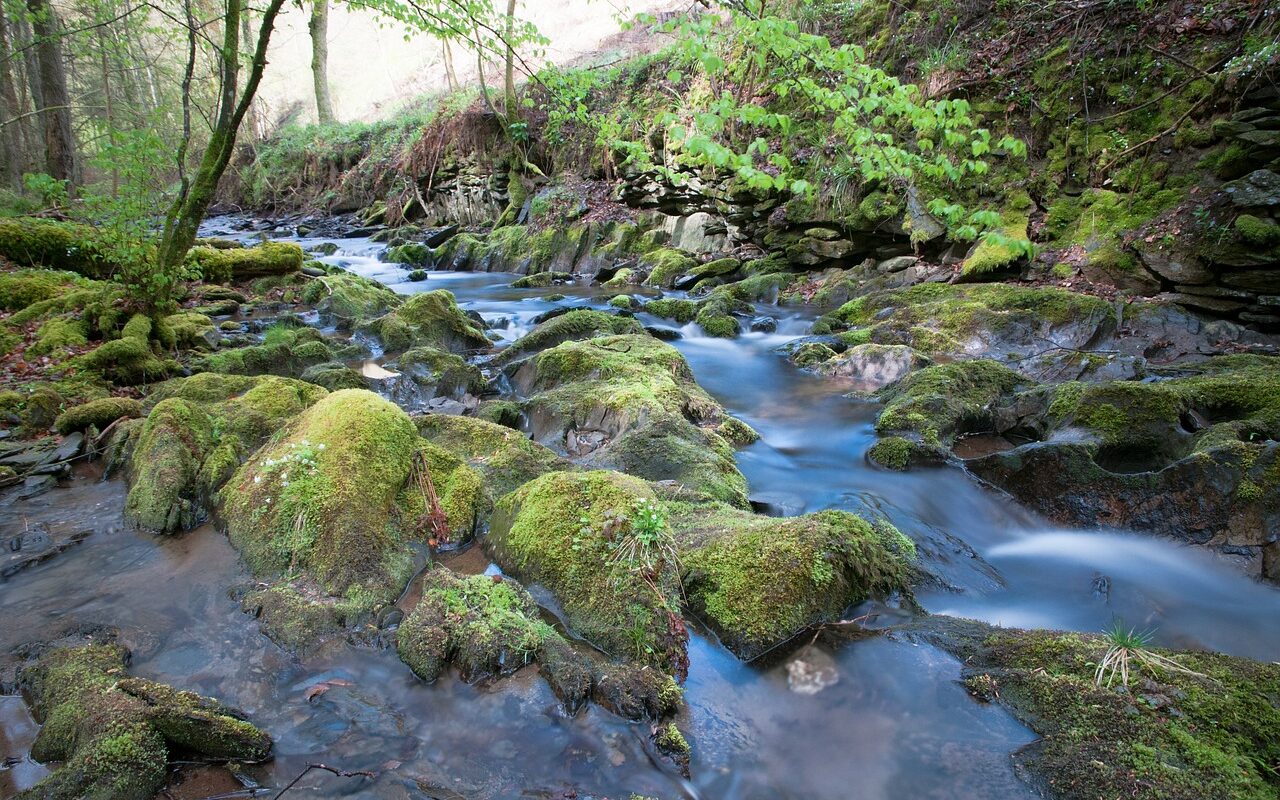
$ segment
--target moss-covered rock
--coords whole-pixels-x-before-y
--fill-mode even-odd
[[[306,368],[300,375],[301,380],[321,386],[330,391],[336,391],[344,389],[368,389],[368,382],[360,373],[340,362],[327,362]]]
[[[682,325],[687,324],[696,318],[698,311],[698,305],[692,301],[680,299],[665,298],[648,301],[643,307],[644,312],[672,320]]]
[[[187,264],[197,270],[205,281],[216,283],[239,282],[271,275],[282,275],[299,270],[303,266],[304,254],[300,245],[283,242],[265,242],[253,247],[222,248],[198,245],[190,250],[187,256]]]
[[[160,380],[178,371],[181,367],[175,361],[158,357],[152,346],[153,321],[145,315],[135,314],[122,328],[120,338],[105,342],[94,349],[77,358],[73,363],[86,369],[99,373],[108,380],[121,385],[135,385]]]
[[[107,277],[120,266],[111,260],[93,228],[82,224],[35,218],[8,218],[0,221],[0,256],[20,266],[29,267],[48,267],[53,269],[70,271],[89,277]]]
[[[229,478],[244,457],[286,422],[326,394],[321,387],[273,376],[253,378],[204,373],[164,383],[155,393],[158,400],[140,430],[132,451],[130,486],[125,508],[126,516],[140,526],[160,533],[175,533],[192,527],[207,518],[211,495]]]
[[[454,353],[465,353],[489,348],[491,343],[477,323],[461,311],[451,293],[445,290],[436,290],[413,295],[397,308],[366,327],[368,331],[378,336],[388,351],[401,351],[416,347],[427,346]]]
[[[279,646],[294,653],[306,653],[328,639],[344,633],[350,623],[360,618],[369,609],[357,607],[343,598],[323,596],[304,587],[300,590],[287,582],[256,588],[242,596],[240,603],[241,610],[257,619],[260,631]]]
[[[56,418],[54,426],[58,432],[64,435],[93,427],[101,430],[117,420],[123,418],[140,417],[143,410],[142,403],[132,398],[120,397],[110,397],[96,400],[67,409]]]
[[[871,523],[849,512],[827,511],[791,518],[766,517],[718,504],[672,503],[671,523],[681,547],[685,594],[692,608],[717,630],[725,644],[743,659],[752,659],[812,625],[837,618],[848,606],[871,597],[883,597],[905,590],[915,551],[912,542],[886,522]]]
[[[73,272],[38,269],[21,269],[16,271],[0,273],[0,309],[7,311],[20,311],[34,304],[52,299],[64,294],[71,288],[86,282]]]
[[[212,320],[206,315],[195,312],[185,312],[164,317],[164,323],[171,336],[172,346],[184,350],[206,350],[215,347],[220,337]]]
[[[545,288],[557,283],[563,283],[571,281],[573,277],[571,273],[546,271],[530,274],[518,279],[511,284],[513,288]]]
[[[651,480],[675,480],[712,497],[740,505],[746,505],[746,483],[735,464],[732,447],[714,431],[726,416],[721,406],[696,384],[687,363],[676,349],[648,336],[626,335],[565,342],[520,363],[512,378],[519,391],[528,397],[525,404],[535,439],[594,466],[620,469]]]
[[[323,318],[331,320],[341,327],[349,329],[387,313],[401,304],[402,298],[383,285],[371,279],[347,272],[339,272],[309,281],[302,293],[302,300],[317,310]]]
[[[34,714],[43,724],[30,752],[36,760],[61,763],[48,778],[18,795],[25,800],[149,800],[164,784],[171,750],[198,754],[212,759],[261,760],[269,756],[272,740],[235,711],[205,697],[125,675],[127,652],[117,645],[89,645],[84,647],[51,649],[20,673],[23,688],[32,700]]]
[[[65,408],[66,402],[61,393],[51,384],[35,384],[26,394],[21,394],[18,403],[20,420],[24,430],[29,433],[38,433],[48,431]]]
[[[544,647],[560,647],[564,641],[556,631],[540,619],[538,606],[526,590],[515,581],[486,575],[461,576],[441,566],[428,571],[422,578],[422,598],[397,630],[396,640],[399,656],[421,678],[433,682],[451,662],[465,681],[471,681],[507,674],[537,660]]]
[[[653,500],[653,493],[647,482],[615,471],[552,472],[535,479],[498,501],[487,542],[500,566],[525,581],[536,581],[553,592],[562,605],[567,622],[579,634],[610,653],[678,672],[686,662],[686,632],[674,610],[678,608],[679,588],[674,563],[660,562],[657,574],[648,575],[632,567],[626,557],[616,555],[619,539],[630,533],[631,517],[639,500]]]
[[[429,414],[414,418],[420,434],[428,440],[463,459],[483,476],[486,489],[494,498],[499,498],[531,480],[548,472],[574,469],[573,465],[547,448],[530,440],[518,431],[477,418],[438,414]]]
[[[35,339],[26,351],[29,355],[40,356],[52,356],[54,360],[61,360],[66,357],[68,349],[81,348],[88,344],[87,327],[84,321],[55,317],[43,323],[37,331]]]
[[[868,451],[868,457],[875,463],[885,468],[897,471],[903,471],[907,470],[918,445],[914,442],[903,437],[895,436],[889,436],[878,440]]]
[[[912,373],[900,382],[880,391],[880,396],[886,404],[876,424],[878,432],[916,432],[928,443],[948,443],[959,433],[990,429],[994,405],[1027,381],[1021,375],[994,361],[978,360],[941,364],[924,368]]]
[[[576,309],[542,322],[527,334],[503,350],[496,359],[498,363],[508,363],[548,349],[567,341],[590,339],[594,337],[627,334],[642,334],[645,330],[635,319],[588,309]]]
[[[395,369],[409,376],[421,387],[429,387],[433,396],[457,396],[465,393],[478,394],[484,390],[485,380],[480,370],[456,354],[428,346],[414,348],[403,353],[392,365]]]
[[[222,509],[230,538],[257,575],[273,575],[288,569],[308,572],[329,595],[342,596],[352,593],[366,597],[370,606],[395,598],[412,568],[411,535],[397,523],[397,500],[408,483],[418,448],[418,435],[409,417],[397,407],[367,390],[345,390],[329,394],[286,426],[276,439],[253,456],[222,489]]]
[[[982,701],[998,700],[1042,737],[1014,755],[1015,761],[1058,797],[1094,800],[1122,796],[1155,800],[1159,798],[1274,798],[1280,790],[1280,780],[1269,766],[1280,762],[1280,742],[1273,734],[1280,725],[1280,666],[1204,652],[1174,652],[1152,647],[1149,651],[1172,660],[1184,670],[1150,669],[1131,661],[1129,686],[1122,691],[1097,684],[1096,670],[1111,642],[1099,635],[992,628],[981,623],[941,619],[925,623],[926,637],[961,657],[968,690]]]
[[[670,288],[675,279],[687,273],[697,265],[697,261],[686,252],[670,248],[658,248],[643,254],[638,263],[640,268],[649,270],[649,275],[645,282],[648,285],[661,288]]]
[[[338,354],[320,332],[312,328],[295,328],[276,325],[268,329],[263,344],[224,349],[196,360],[196,366],[205,371],[241,375],[259,375],[270,374],[297,378],[308,368],[331,362]]]

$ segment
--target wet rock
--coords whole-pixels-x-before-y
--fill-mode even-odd
[[[1233,204],[1242,208],[1265,207],[1280,205],[1280,174],[1267,169],[1261,169],[1223,185],[1222,190]]]
[[[303,291],[301,299],[319,313],[321,318],[332,322],[342,329],[352,329],[363,321],[379,317],[402,304],[402,298],[378,282],[347,272],[338,272],[327,276],[310,280]]]
[[[673,561],[658,560],[651,574],[613,569],[611,552],[620,538],[629,534],[631,517],[640,501],[653,501],[653,491],[645,481],[618,472],[598,471],[578,473],[552,472],[535,479],[498,501],[485,544],[503,570],[527,582],[537,582],[552,592],[560,602],[567,622],[575,632],[612,655],[631,658],[662,669],[680,670],[686,662],[687,635],[679,618],[667,610],[679,607],[679,581]]]
[[[835,660],[825,652],[810,646],[787,661],[786,665],[788,688],[793,692],[804,695],[814,695],[839,682],[839,672]]]
[[[397,308],[380,318],[361,327],[361,330],[377,336],[388,350],[401,351],[416,347],[431,346],[448,352],[459,353],[487,349],[492,345],[484,334],[482,327],[464,313],[457,305],[453,294],[443,289],[413,295]]]
[[[3,540],[4,548],[0,552],[0,577],[7,578],[26,568],[52,557],[79,543],[89,536],[92,531],[84,529],[52,531],[45,525],[38,524]]]
[[[723,643],[742,659],[754,659],[815,624],[836,619],[847,607],[870,597],[883,597],[904,590],[915,553],[912,542],[886,522],[872,523],[848,512],[827,511],[791,518],[764,517],[717,504],[673,505],[671,525],[680,547],[685,595],[692,609],[718,633]]]
[[[116,645],[95,644],[82,647],[50,649],[22,671],[20,680],[33,702],[33,712],[44,724],[31,749],[36,760],[63,762],[52,774],[35,787],[18,795],[25,800],[100,797],[127,800],[149,800],[164,784],[170,752],[189,752],[217,760],[262,760],[270,754],[272,739],[249,723],[238,712],[208,698],[149,681],[125,676],[128,652]]]
[[[901,380],[914,370],[929,364],[928,359],[923,358],[911,348],[903,345],[880,345],[867,343],[853,347],[816,365],[815,370],[818,374],[828,377],[848,378],[856,382],[862,391],[875,391]]]
[[[750,330],[754,332],[762,332],[771,333],[777,330],[777,321],[774,317],[768,316],[762,316],[751,319],[750,326]]]

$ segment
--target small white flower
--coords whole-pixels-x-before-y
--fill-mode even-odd
[[[324,443],[319,443],[321,444],[317,445],[318,449],[323,450],[327,447]]]
[[[254,483],[256,484],[260,484],[262,479],[260,475],[255,475],[254,479]]]
[[[287,481],[283,481],[283,487],[285,487],[289,486],[289,482],[286,480]]]
[[[271,501],[271,497],[267,497],[265,498],[264,499],[264,504],[265,504],[269,505]]]

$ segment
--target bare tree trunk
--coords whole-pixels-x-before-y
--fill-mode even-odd
[[[328,55],[327,33],[328,29],[328,0],[312,0],[312,10],[308,26],[312,44],[312,58],[311,63],[318,123],[322,125],[331,123],[335,120],[330,93],[327,73]]]
[[[450,43],[448,39],[442,38],[443,60],[446,76],[447,85],[449,92],[455,92],[459,87],[458,81],[454,66]]]
[[[242,8],[240,0],[227,0],[223,44],[220,55],[220,103],[217,117],[195,176],[189,183],[184,178],[182,187],[167,216],[158,254],[160,268],[173,269],[180,266],[197,235],[198,227],[214,198],[218,184],[232,156],[239,127],[255,96],[266,65],[267,50],[275,22],[284,0],[271,0],[264,9],[247,81],[237,100],[239,41],[239,27]],[[184,139],[183,152],[189,139],[189,133]],[[184,93],[189,93],[189,84]]]
[[[48,0],[27,0],[36,40],[35,49],[39,67],[41,94],[38,103],[44,123],[45,158],[47,171],[54,178],[68,181],[73,185],[78,182],[74,136],[72,129],[70,103],[59,35],[60,23]]]
[[[114,145],[116,125],[111,87],[109,60],[103,28],[97,28],[97,37],[100,53],[101,76],[105,110],[105,117],[108,140]],[[120,173],[118,166],[113,165],[111,176],[112,197],[119,197]]]
[[[0,182],[20,188],[25,161],[25,157],[22,136],[24,126],[18,118],[21,113],[18,96],[14,83],[8,54],[15,52],[11,47],[7,21],[0,3],[0,54],[7,54],[0,61],[0,122],[3,126],[0,131]]]
[[[506,51],[504,85],[505,91],[505,114],[508,125],[515,121],[517,113],[517,105],[514,76],[514,50],[512,45],[514,25],[514,18],[517,0],[508,0],[505,21],[505,37]]]

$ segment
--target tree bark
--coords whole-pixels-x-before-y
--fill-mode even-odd
[[[327,33],[328,29],[328,0],[312,0],[312,9],[308,26],[312,44],[312,58],[311,63],[318,123],[322,125],[329,124],[335,120],[330,93],[327,73],[328,55]]]
[[[505,21],[505,35],[506,51],[504,84],[505,92],[505,114],[508,125],[514,122],[517,116],[517,105],[514,75],[514,50],[512,42],[514,31],[514,18],[517,0],[508,0]]]
[[[442,39],[443,61],[446,75],[447,87],[450,92],[456,91],[459,87],[459,85],[454,66],[450,43],[448,38]]]
[[[6,54],[0,62],[0,123],[5,123],[0,131],[0,181],[15,187],[20,187],[25,164],[25,156],[22,138],[24,126],[20,120],[15,119],[21,114],[18,96],[7,55],[14,52],[10,44],[11,39],[8,28],[8,21],[0,4],[0,54]]]
[[[54,178],[67,181],[73,185],[78,182],[75,146],[72,128],[70,104],[59,33],[60,23],[48,0],[28,0],[36,43],[35,47],[39,70],[41,94],[37,101],[43,119],[46,171]]]
[[[263,12],[256,45],[247,81],[237,101],[239,38],[239,23],[242,10],[240,0],[227,0],[224,24],[224,41],[219,56],[220,66],[221,98],[217,117],[195,176],[176,198],[168,213],[158,252],[158,261],[161,269],[175,269],[180,266],[196,238],[198,227],[216,194],[218,183],[232,157],[238,129],[255,96],[265,68],[267,51],[274,25],[284,0],[270,0]]]

